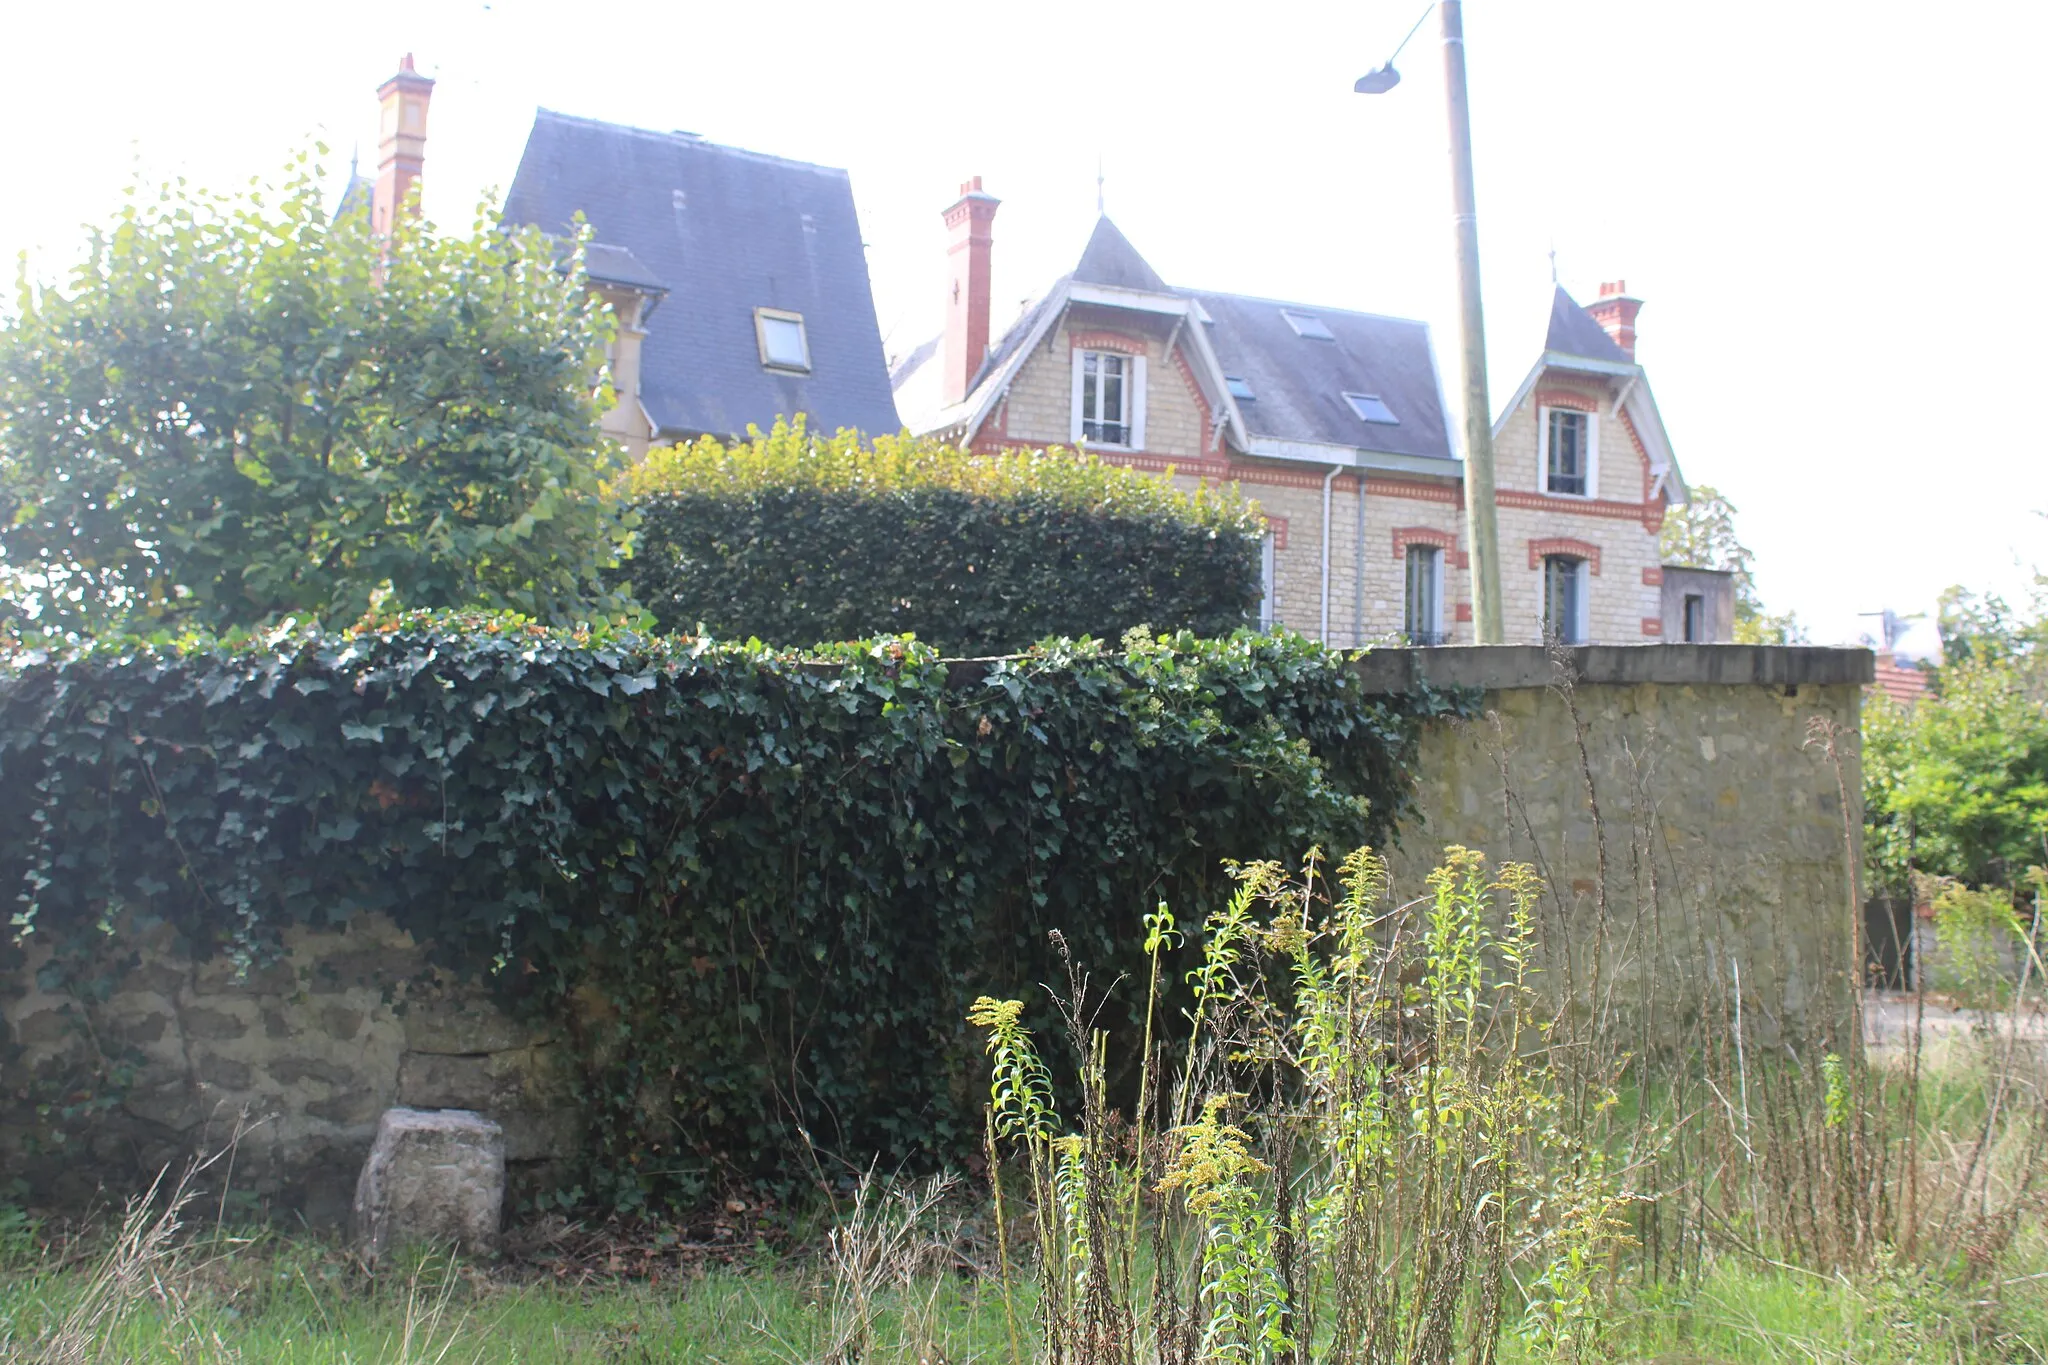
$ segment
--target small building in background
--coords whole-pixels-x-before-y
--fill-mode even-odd
[[[1668,565],[1659,566],[1662,640],[1668,643],[1728,643],[1734,640],[1734,574],[1728,571]]]

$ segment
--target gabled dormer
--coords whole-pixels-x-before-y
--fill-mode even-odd
[[[1603,285],[1599,302],[1583,308],[1560,286],[1555,288],[1542,352],[1494,424],[1500,496],[1534,495],[1609,513],[1632,510],[1653,534],[1660,528],[1665,506],[1686,501],[1685,487],[1646,373],[1635,357],[1635,320],[1642,305],[1619,281]]]

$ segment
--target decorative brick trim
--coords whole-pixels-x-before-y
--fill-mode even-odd
[[[1528,541],[1528,560],[1530,570],[1541,569],[1543,557],[1555,554],[1568,554],[1586,560],[1593,575],[1600,576],[1601,547],[1589,542],[1567,537],[1543,538]]]
[[[1170,358],[1185,384],[1197,407],[1201,418],[1201,450],[1205,456],[1216,449],[1221,435],[1212,407],[1202,390],[1186,358],[1183,348],[1177,344],[1173,348]]]
[[[1461,482],[1457,481],[1440,484],[1380,477],[1368,474],[1366,488],[1367,497],[1389,497],[1446,504],[1462,508]]]
[[[1641,633],[1647,637],[1661,637],[1663,628],[1661,619],[1653,617],[1644,617],[1641,621]]]
[[[1473,619],[1473,611],[1472,604],[1468,602],[1461,602],[1456,604],[1455,611],[1455,622],[1460,623],[1470,623]]]
[[[1643,586],[1661,587],[1664,580],[1663,569],[1658,566],[1645,566],[1641,572]]]
[[[1264,523],[1274,539],[1274,547],[1276,551],[1285,551],[1288,547],[1289,518],[1282,516],[1264,516]]]
[[[1498,489],[1496,493],[1496,505],[1543,511],[1551,513],[1643,522],[1647,527],[1653,514],[1660,526],[1664,508],[1661,503],[1636,503],[1557,497],[1524,490]]]
[[[1426,527],[1399,527],[1392,531],[1393,560],[1403,561],[1410,545],[1425,545],[1435,547],[1449,554],[1456,551],[1456,535],[1452,533]]]
[[[1103,330],[1069,332],[1071,349],[1109,351],[1132,355],[1145,355],[1148,350],[1146,342],[1141,338]]]
[[[1538,388],[1533,396],[1538,407],[1556,407],[1597,414],[1601,406],[1598,396],[1574,389]]]

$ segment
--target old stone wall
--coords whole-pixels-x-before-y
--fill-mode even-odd
[[[1850,880],[1861,853],[1861,775],[1856,753],[1860,698],[1874,664],[1868,650],[1655,645],[1547,651],[1526,645],[1394,651],[1366,655],[1358,665],[1374,690],[1399,691],[1417,681],[1478,688],[1485,693],[1481,717],[1433,724],[1422,737],[1416,807],[1391,858],[1398,885],[1417,895],[1446,844],[1533,864],[1548,884],[1541,914],[1547,953],[1543,985],[1600,1025],[1669,1040],[1705,1017],[1732,1009],[1738,978],[1747,1018],[1765,1028],[1828,1027],[1847,996],[1853,925],[1861,914]]]
[[[556,1027],[518,1019],[483,990],[432,970],[420,946],[380,915],[365,915],[339,930],[293,930],[282,960],[245,971],[224,955],[195,960],[168,932],[121,929],[94,979],[64,990],[48,979],[50,950],[33,946],[0,982],[0,1168],[29,1184],[39,1202],[73,1206],[136,1192],[162,1167],[220,1147],[245,1117],[252,1126],[236,1147],[233,1188],[318,1225],[342,1219],[381,1112],[393,1104],[483,1110],[504,1125],[515,1190],[549,1183],[551,1163],[573,1154],[582,1135],[565,1048]]]

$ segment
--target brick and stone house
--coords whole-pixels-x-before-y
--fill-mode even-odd
[[[585,264],[591,285],[614,309],[618,326],[608,359],[616,402],[604,419],[604,430],[636,459],[650,447],[707,435],[733,437],[802,414],[814,429],[881,433],[899,430],[848,172],[707,142],[693,133],[652,131],[539,110],[507,196],[504,221],[569,235],[580,213],[593,230]],[[417,74],[410,55],[378,91],[382,114],[377,179],[353,178],[342,208],[367,197],[372,225],[383,233],[421,175],[432,80]]]
[[[991,344],[990,259],[996,200],[973,179],[944,215],[951,231],[947,330],[903,359],[892,374],[899,410],[913,431],[943,435],[977,451],[1055,444],[1083,445],[1109,462],[1172,474],[1177,483],[1236,482],[1268,515],[1265,618],[1342,647],[1392,639],[1427,644],[1472,640],[1470,578],[1459,453],[1428,327],[1420,321],[1167,285],[1106,216],[1100,219],[1073,272],[1057,280]],[[1544,350],[1495,425],[1498,501],[1508,639],[1631,642],[1667,638],[1658,537],[1664,510],[1686,492],[1633,344],[1638,301],[1611,285],[1589,310],[1558,289]],[[1671,638],[1727,639],[1726,584],[1708,574],[1677,597]]]

